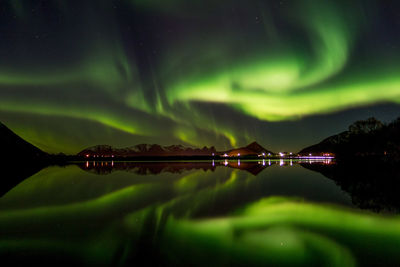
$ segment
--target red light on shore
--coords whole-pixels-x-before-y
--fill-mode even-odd
[[[90,155],[88,154],[86,154],[87,159]]]

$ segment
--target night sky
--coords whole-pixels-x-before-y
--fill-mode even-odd
[[[255,140],[272,151],[297,151],[330,135],[343,131],[353,121],[374,116],[383,121],[389,121],[400,116],[400,5],[399,1],[335,1],[187,0],[132,0],[62,1],[1,0],[0,5],[0,120],[18,134],[47,152],[75,153],[86,147],[98,144],[108,144],[120,147],[131,146],[139,143],[182,144],[202,147],[213,145],[221,149],[245,145]]]

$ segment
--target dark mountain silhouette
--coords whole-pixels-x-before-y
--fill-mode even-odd
[[[163,146],[156,144],[141,144],[125,148],[117,148],[107,145],[99,145],[87,148],[78,153],[78,156],[89,158],[96,157],[117,157],[115,158],[124,157],[181,157],[204,156],[217,156],[226,154],[231,157],[244,156],[257,156],[263,154],[268,155],[268,153],[272,154],[274,153],[264,148],[255,141],[247,146],[220,152],[216,151],[215,147],[192,148],[179,145]]]
[[[219,152],[220,155],[228,154],[226,155],[233,157],[237,157],[238,155],[243,156],[255,156],[262,155],[264,152],[264,156],[269,154],[273,155],[274,153],[266,149],[260,145],[256,142],[252,142],[252,143],[248,145],[245,147],[237,148],[222,152]]]
[[[400,117],[387,125],[379,121],[374,118],[370,118],[366,120],[357,121],[351,125],[350,125],[348,130],[339,134],[327,138],[319,143],[305,148],[300,151],[299,154],[307,155],[311,153],[315,155],[321,154],[329,152],[335,154],[337,158],[365,157],[366,156],[384,159],[385,158],[392,161],[398,161],[400,158]]]
[[[6,160],[24,159],[35,160],[40,160],[49,155],[26,141],[17,135],[4,125],[5,124],[0,123],[0,133],[2,153]]]
[[[216,153],[215,147],[203,147],[202,149],[196,148],[186,147],[181,145],[161,146],[157,144],[140,144],[131,147],[123,148],[115,148],[111,146],[107,145],[99,145],[87,148],[78,153],[78,156],[89,157],[162,157],[185,156],[211,156]]]
[[[252,143],[246,146],[245,148],[249,149],[250,150],[254,151],[258,153],[269,153],[273,154],[274,153],[266,149],[256,142],[252,142]]]
[[[8,191],[26,178],[29,177],[40,170],[46,165],[46,161],[49,159],[49,155],[33,145],[24,140],[4,125],[5,124],[0,123],[1,157],[0,166],[3,174],[0,180],[0,196]]]

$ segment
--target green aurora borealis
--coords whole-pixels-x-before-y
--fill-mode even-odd
[[[72,3],[68,1],[25,1],[5,0],[0,5],[0,120],[25,139],[49,152],[75,153],[88,146],[104,143],[119,146],[127,146],[139,143],[188,144],[197,146],[214,145],[218,148],[243,145],[254,140],[273,150],[295,150],[342,130],[353,120],[373,116],[383,119],[391,119],[400,115],[399,34],[400,27],[399,4],[391,1],[245,1],[121,0]],[[287,140],[295,131],[297,140]]]

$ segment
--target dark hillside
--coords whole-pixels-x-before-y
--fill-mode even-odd
[[[391,161],[400,161],[400,118],[399,118],[388,124],[384,124],[374,118],[368,118],[370,119],[358,121],[349,126],[348,130],[339,134],[327,138],[317,144],[302,149],[299,153],[304,155],[311,153],[316,155],[324,153],[332,153],[336,154],[337,158],[370,157],[374,157],[380,159],[387,159]]]

